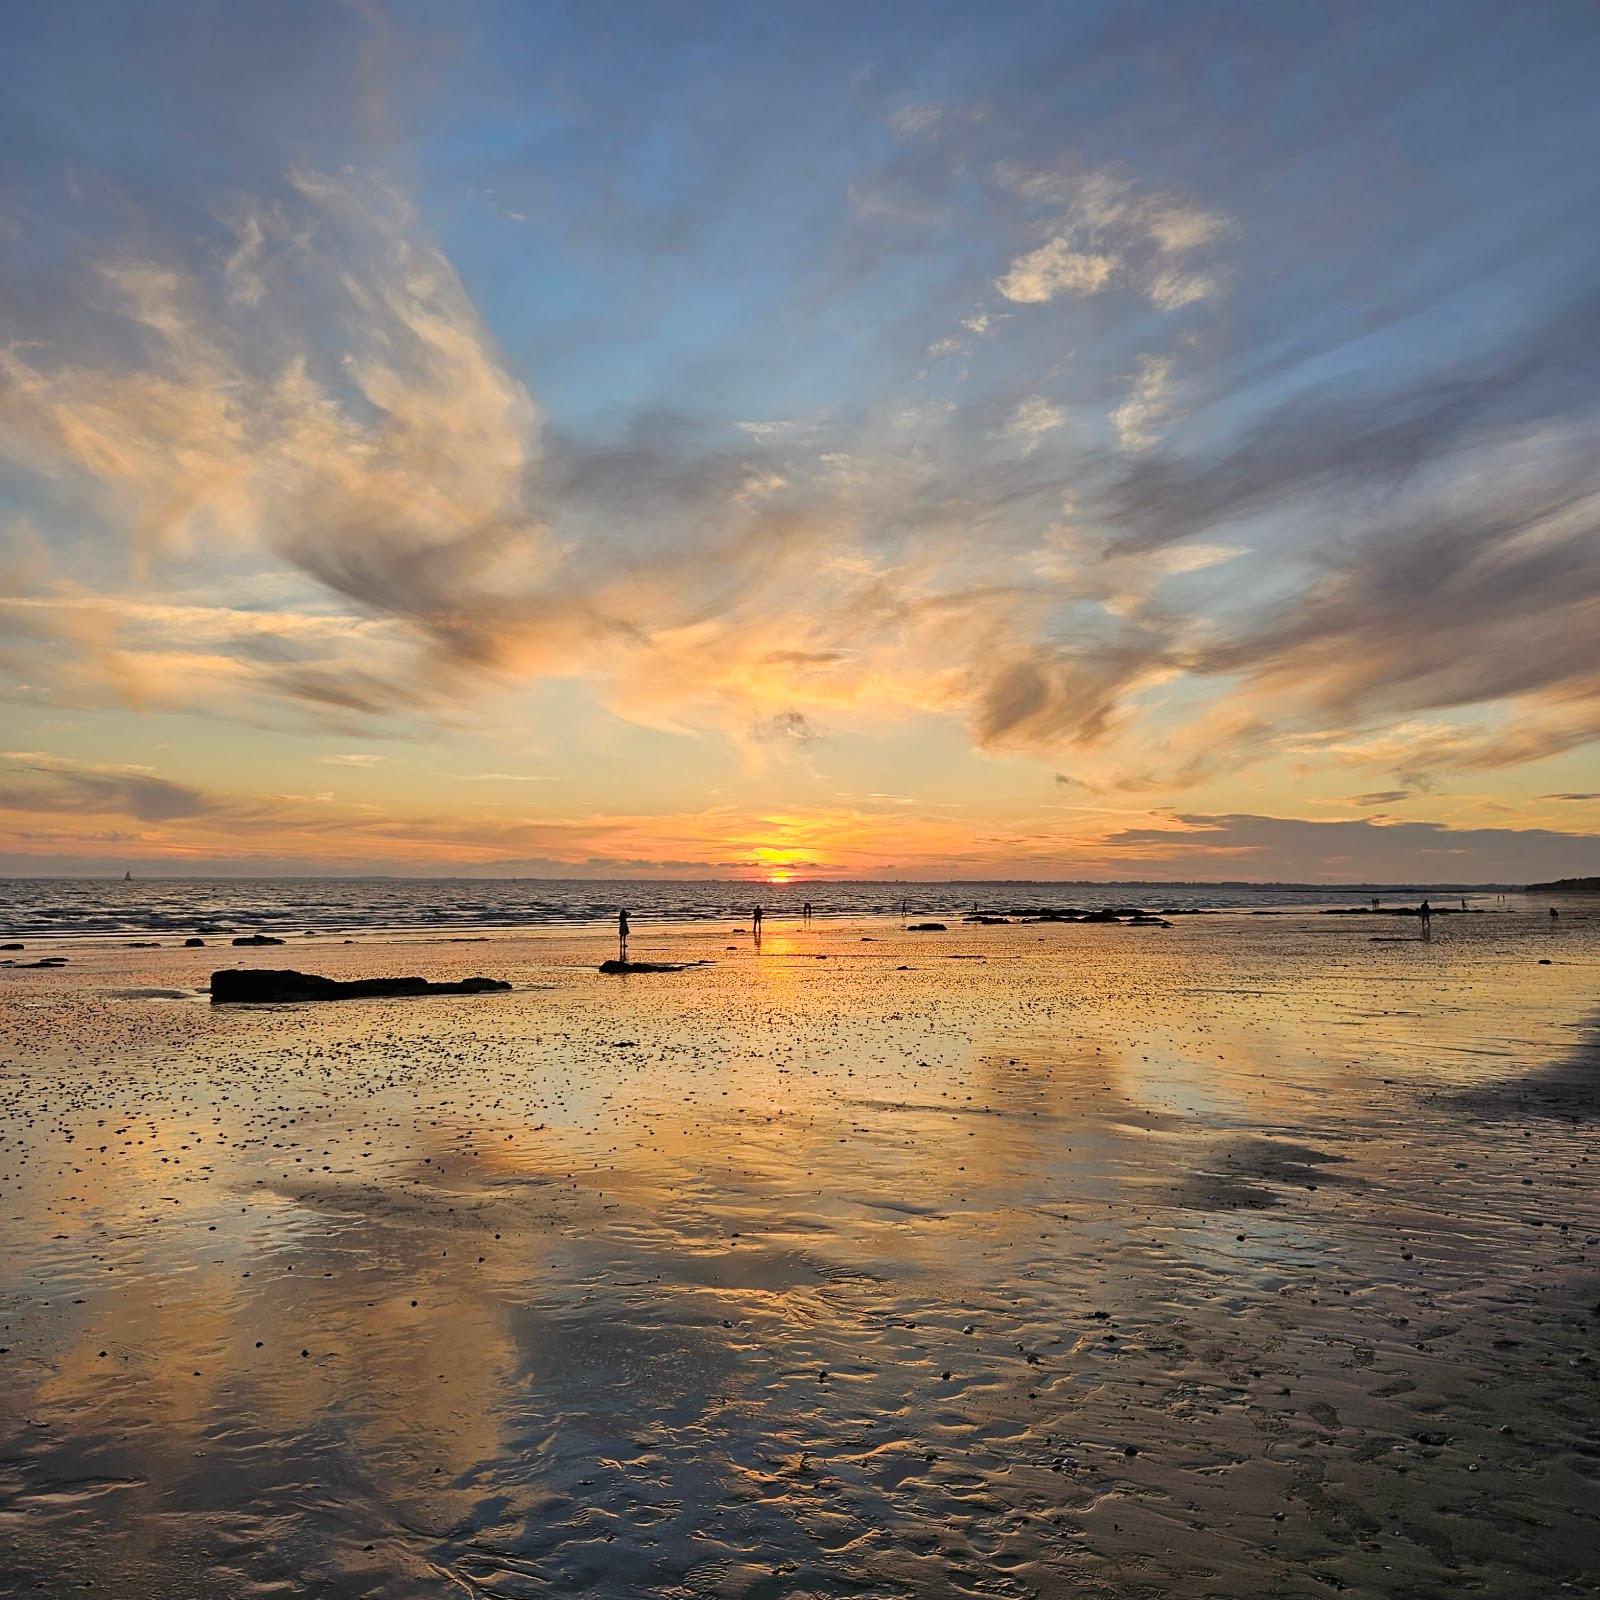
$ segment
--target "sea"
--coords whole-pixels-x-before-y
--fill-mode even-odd
[[[1384,901],[1413,903],[1426,893],[1488,906],[1509,889],[1501,886],[1253,884],[1249,883],[947,881],[795,881],[617,879],[257,878],[149,878],[132,879],[22,878],[0,880],[0,935],[9,938],[275,933],[460,932],[590,924],[612,920],[625,907],[633,924],[747,917],[758,904],[767,918],[798,917],[807,901],[819,917],[907,915],[1020,914],[1041,909],[1127,907],[1174,912],[1316,908]]]

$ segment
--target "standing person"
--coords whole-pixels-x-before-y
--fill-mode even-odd
[[[752,918],[752,929],[754,941],[759,944],[762,933],[762,909],[759,904],[754,907]]]
[[[627,960],[627,944],[630,930],[628,914],[625,908],[619,911],[618,925],[619,951],[618,960],[624,964]]]
[[[1431,907],[1426,898],[1419,907],[1419,913],[1421,921],[1422,935],[1425,939],[1431,937]]]
[[[812,916],[812,903],[808,900],[803,903],[803,921],[809,923]]]

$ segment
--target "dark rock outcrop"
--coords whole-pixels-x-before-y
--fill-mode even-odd
[[[705,963],[686,963],[680,964],[622,961],[611,959],[600,964],[598,971],[603,974],[664,973],[683,971],[692,965],[701,965]]]
[[[212,974],[211,997],[213,1003],[284,1003],[327,1000],[415,996],[439,994],[473,994],[511,990],[511,983],[483,977],[438,983],[415,977],[373,978],[342,981],[291,970],[271,969],[222,969]]]
[[[234,946],[245,947],[274,946],[281,945],[285,942],[280,938],[259,933],[235,937],[231,941]]]
[[[946,924],[935,922],[924,922],[909,925],[908,931],[920,932],[929,931],[948,931]]]

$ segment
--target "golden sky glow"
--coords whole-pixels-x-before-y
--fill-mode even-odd
[[[1396,39],[1322,39],[1315,18],[1287,24],[1270,82],[1216,41],[1237,93],[1218,105],[1180,27],[1139,47],[1176,65],[1160,119],[1118,77],[1123,50],[1063,15],[1049,82],[1029,75],[1039,43],[1000,18],[951,54],[886,38],[869,18],[771,49],[713,27],[711,79],[658,17],[620,46],[573,19],[457,20],[398,11],[330,16],[258,77],[259,18],[220,25],[210,58],[158,25],[103,75],[113,44],[18,29],[0,237],[0,871],[353,871],[628,874],[1513,880],[1594,870],[1600,806],[1600,484],[1595,465],[1594,174],[1557,155],[1592,116],[1555,29],[1522,33],[1485,92],[1475,51],[1396,18]],[[1389,84],[1363,113],[1395,145],[1389,160],[1307,108],[1373,90],[1369,54],[1427,45],[1428,77]],[[52,106],[95,104],[70,130]],[[226,86],[252,83],[248,117]]]

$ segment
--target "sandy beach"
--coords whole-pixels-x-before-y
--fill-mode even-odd
[[[467,942],[384,937],[249,950],[73,944],[65,968],[0,972],[4,1354],[0,1356],[0,1562],[18,1593],[148,1596],[717,1595],[1514,1596],[1596,1592],[1600,1205],[1594,1180],[1600,918],[1520,900],[1417,939],[1414,924],[1313,914],[1192,916],[1167,929],[1013,924],[911,934],[885,918],[770,925],[761,947],[727,923],[638,928],[635,957],[709,963],[665,974],[602,978],[610,936],[552,929]],[[210,1005],[210,971],[240,963],[346,976],[505,977],[511,993],[264,1007]]]

